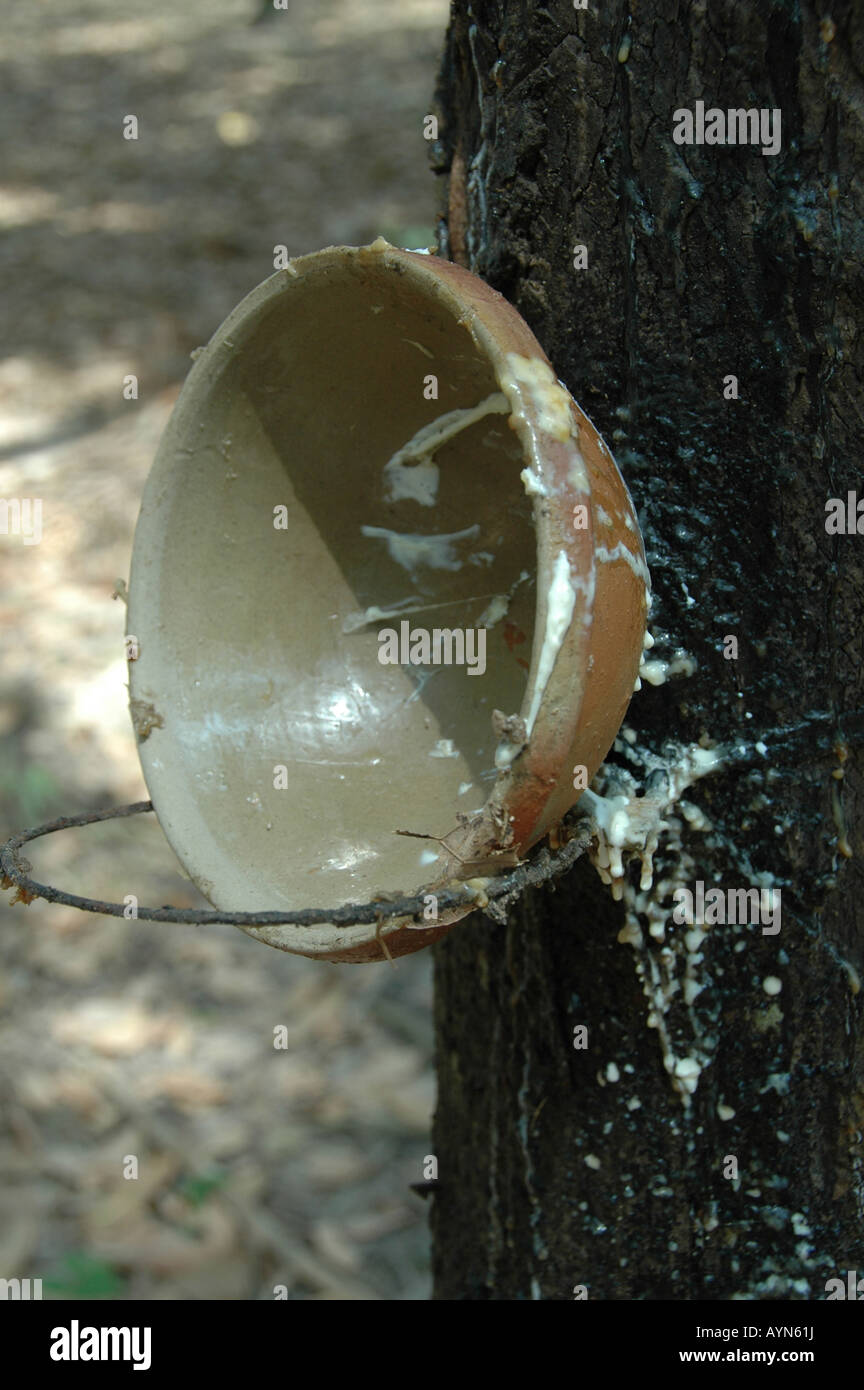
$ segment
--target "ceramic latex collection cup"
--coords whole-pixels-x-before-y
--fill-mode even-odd
[[[649,578],[633,505],[608,447],[559,381],[529,328],[504,298],[467,270],[428,254],[397,249],[379,239],[369,247],[333,247],[298,259],[249,293],[198,355],[172,414],[146,485],[134,543],[127,628],[138,640],[138,657],[130,663],[130,705],[144,773],[162,828],[191,878],[218,909],[251,912],[362,903],[389,895],[433,894],[446,883],[497,874],[552,831],[575,800],[574,767],[592,777],[615,737],[636,681],[646,626]],[[244,930],[280,949],[334,961],[382,960],[418,949],[437,939],[472,908],[468,903],[420,926],[395,916],[375,925],[261,926]]]

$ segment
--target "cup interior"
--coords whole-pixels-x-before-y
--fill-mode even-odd
[[[498,395],[496,376],[455,309],[382,257],[338,262],[325,258],[260,285],[219,331],[189,375],[148,481],[136,534],[130,589],[129,629],[140,641],[129,683],[142,763],[159,820],[190,875],[216,907],[246,911],[363,902],[382,892],[414,892],[438,876],[440,845],[396,834],[397,830],[443,837],[485,802],[496,776],[492,712],[519,713],[534,639],[537,551],[531,504],[519,475],[526,463],[505,411],[491,407],[426,453],[399,454],[422,430]]]

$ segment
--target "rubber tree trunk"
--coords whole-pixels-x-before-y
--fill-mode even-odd
[[[732,889],[772,881],[782,891],[781,930],[718,924],[688,953],[686,926],[656,926],[671,910],[670,893],[629,888],[630,918],[583,857],[556,889],[529,892],[501,927],[476,914],[436,947],[438,1105],[434,1134],[439,1180],[432,1213],[437,1299],[825,1299],[827,1280],[864,1268],[864,1044],[861,731],[864,534],[828,533],[826,503],[863,490],[862,219],[864,12],[849,0],[833,2],[829,21],[814,4],[724,1],[530,5],[514,0],[455,0],[437,94],[442,252],[469,265],[519,307],[566,384],[611,444],[640,512],[655,592],[651,623],[660,659],[684,648],[683,672],[634,696],[626,722],[637,738],[629,759],[708,741],[729,751],[728,764],[690,790],[661,840],[657,879]],[[676,112],[697,104],[781,112],[781,149],[675,142]]]

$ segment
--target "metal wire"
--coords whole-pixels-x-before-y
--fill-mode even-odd
[[[393,917],[409,917],[422,924],[428,890],[413,896],[390,897],[364,904],[347,904],[337,908],[317,908],[252,913],[184,909],[168,906],[154,908],[137,906],[133,917],[151,921],[199,925],[228,924],[241,927],[287,924],[305,927],[327,922],[337,927],[379,923]],[[129,905],[81,897],[29,878],[30,865],[20,858],[20,849],[28,842],[57,831],[153,811],[151,800],[110,809],[62,818],[12,836],[0,850],[0,885],[18,889],[13,901],[30,902],[34,897],[99,914],[129,918]],[[439,910],[470,903],[498,922],[506,919],[506,903],[520,895],[526,887],[546,883],[564,873],[591,842],[588,830],[567,828],[568,841],[555,851],[543,848],[510,872],[490,878],[483,891],[487,902],[478,901],[477,889],[467,884],[450,887],[435,893]]]

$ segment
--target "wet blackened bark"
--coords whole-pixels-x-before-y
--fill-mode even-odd
[[[684,832],[695,879],[735,888],[768,871],[782,889],[781,931],[713,926],[695,977],[703,987],[690,1007],[674,992],[663,1020],[674,1056],[704,1059],[689,1109],[671,1083],[636,966],[682,975],[682,927],[639,948],[617,942],[624,915],[584,858],[556,888],[529,893],[504,927],[474,916],[436,948],[439,1099],[434,1142],[440,1177],[432,1214],[438,1299],[570,1299],[584,1285],[590,1298],[825,1298],[825,1280],[864,1267],[864,990],[864,927],[861,748],[864,535],[827,535],[825,501],[864,489],[862,361],[862,77],[864,38],[860,5],[838,0],[828,21],[814,4],[591,0],[590,10],[498,0],[456,0],[438,90],[443,249],[500,288],[530,323],[562,378],[611,443],[640,512],[655,590],[652,624],[661,656],[680,643],[697,661],[696,673],[638,693],[627,717],[641,748],[709,740],[749,751],[688,793],[712,827]],[[754,148],[673,144],[673,112],[705,106],[781,109],[783,147],[775,157]],[[588,247],[588,269],[573,269],[575,244]],[[738,660],[723,657],[725,636],[738,637]],[[728,376],[738,377],[739,399],[723,398]],[[573,1048],[578,1026],[587,1026],[587,1049]]]

